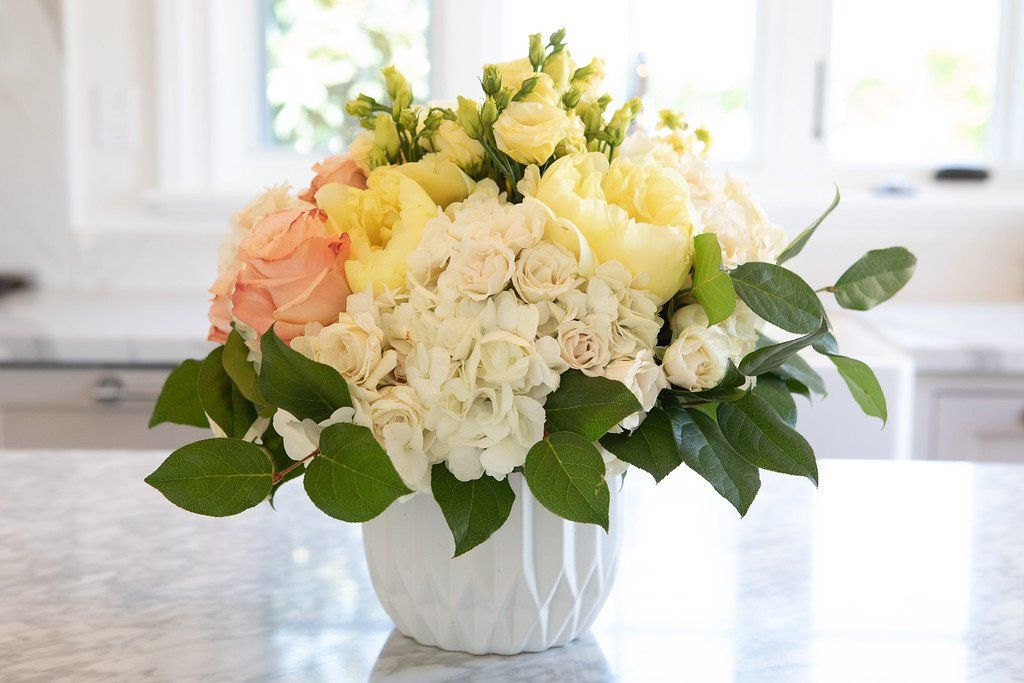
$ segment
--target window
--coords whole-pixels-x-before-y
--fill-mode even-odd
[[[1000,38],[1000,2],[996,0],[931,0],[926,7],[916,0],[834,0],[829,92],[828,151],[834,160],[842,162],[869,162],[914,165],[988,161],[997,135],[992,126],[996,94]]]
[[[302,154],[323,150],[338,151],[359,126],[344,114],[344,102],[363,92],[378,97],[382,96],[379,73],[383,66],[394,64],[409,78],[418,97],[427,97],[429,63],[427,45],[429,0],[316,0],[265,0],[264,38],[266,66],[267,138],[271,143],[289,145]]]
[[[568,27],[567,39],[576,61],[584,63],[597,54],[607,61],[606,89],[619,101],[638,95],[644,97],[646,124],[652,125],[660,108],[683,110],[691,124],[707,126],[716,137],[715,157],[723,161],[747,160],[752,154],[752,94],[758,44],[758,0],[724,0],[712,3],[701,0],[602,2],[576,0],[554,4],[547,0],[505,1],[502,28],[503,59],[525,55],[527,34],[540,31],[547,34],[559,27]]]

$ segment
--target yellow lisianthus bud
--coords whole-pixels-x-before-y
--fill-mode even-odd
[[[346,113],[354,117],[359,118],[370,116],[373,113],[374,107],[378,105],[374,99],[361,93],[357,98],[348,101],[345,106]]]
[[[492,64],[484,67],[481,83],[485,94],[489,96],[494,96],[500,89],[502,85],[501,72],[498,65]]]
[[[479,171],[485,156],[485,150],[479,142],[469,137],[462,127],[453,121],[441,119],[437,129],[430,139],[429,145],[431,149],[443,158],[454,163],[467,173],[475,174]]]
[[[567,92],[563,95],[562,100],[563,105],[568,109],[573,109],[577,107],[583,95],[583,90],[579,83],[573,83]]]
[[[534,75],[524,80],[515,94],[512,98],[513,101],[522,101],[532,94],[540,79],[540,75]]]
[[[544,62],[545,56],[545,48],[541,34],[538,33],[529,35],[529,60],[534,70],[539,70]]]
[[[410,84],[406,78],[393,66],[386,66],[381,71],[385,81],[385,89],[393,105],[393,112],[397,113],[406,108],[411,104],[413,98]]]
[[[389,160],[397,159],[400,153],[400,143],[399,134],[395,123],[391,116],[380,112],[376,117],[374,130],[375,138],[375,145],[385,153]]]
[[[458,121],[469,137],[475,140],[480,140],[483,136],[483,128],[477,102],[460,96],[458,98],[458,110],[457,117]]]
[[[496,104],[493,98],[488,97],[481,108],[480,114],[481,122],[485,129],[494,125],[498,115]]]
[[[593,58],[589,64],[576,70],[571,77],[574,84],[579,84],[585,95],[590,96],[595,95],[594,91],[600,88],[602,82],[605,76],[605,63],[603,59],[599,58]]]
[[[553,52],[545,60],[542,69],[544,73],[548,74],[552,80],[557,90],[563,91],[567,88],[572,77],[575,71],[575,64],[570,54],[569,50],[564,47]]]

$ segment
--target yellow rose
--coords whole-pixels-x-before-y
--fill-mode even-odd
[[[500,114],[493,127],[493,131],[497,147],[518,162],[525,164],[542,164],[550,158],[556,147],[565,137],[569,129],[571,122],[565,111],[559,107],[538,102],[513,102]]]
[[[475,183],[454,163],[438,153],[431,153],[424,156],[420,161],[395,165],[394,170],[416,182],[439,207],[445,208],[452,203],[464,200],[474,189]]]
[[[624,196],[628,189],[612,192],[625,206],[608,201],[603,182],[611,175],[607,159],[600,153],[568,155],[559,159],[544,173],[537,185],[533,196],[548,207],[556,220],[549,221],[544,239],[562,244],[579,256],[581,251],[576,231],[582,234],[598,261],[619,261],[637,277],[646,278],[645,288],[663,303],[682,287],[688,275],[692,261],[692,229],[688,221],[685,225],[651,223],[644,219],[666,220],[673,216],[679,216],[677,188],[671,189],[672,181],[654,177],[650,188],[641,176],[632,179],[641,196],[626,201]],[[620,167],[612,178],[620,178],[627,169]],[[676,208],[662,210],[661,201]]]
[[[500,69],[502,86],[509,87],[514,95],[525,80],[534,76],[540,76],[532,92],[522,101],[529,102],[539,102],[557,106],[560,100],[560,95],[555,83],[550,75],[546,73],[537,74],[534,70],[528,58],[492,65]]]
[[[444,159],[450,161],[468,173],[475,173],[479,170],[486,152],[480,142],[471,138],[459,124],[453,121],[443,120],[440,124],[437,131],[430,140],[431,148]]]
[[[351,239],[350,255],[345,264],[345,273],[352,291],[365,291],[374,288],[404,289],[407,255],[420,244],[425,224],[438,214],[438,207],[427,192],[415,181],[398,170],[403,166],[388,166],[377,168],[368,175],[366,189],[359,189],[336,183],[326,184],[315,194],[316,204],[328,214],[328,227],[336,233],[348,233]]]

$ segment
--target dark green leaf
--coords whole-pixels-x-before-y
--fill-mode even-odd
[[[570,431],[586,437],[588,441],[595,441],[624,418],[642,409],[634,394],[621,382],[601,377],[590,377],[577,370],[569,370],[562,374],[559,388],[547,397],[545,405],[546,416],[550,431]]]
[[[857,261],[841,276],[832,289],[839,304],[845,308],[855,310],[868,310],[892,297],[911,279],[916,267],[916,257],[904,247],[893,247],[870,251]]]
[[[239,439],[214,438],[187,445],[174,451],[145,481],[158,490],[170,501],[183,509],[199,514],[220,517],[237,514],[260,503],[270,494],[273,474],[273,466],[269,457],[259,446]]]
[[[790,259],[798,255],[810,240],[816,230],[830,213],[837,207],[840,202],[840,192],[838,186],[836,186],[834,199],[827,209],[809,226],[802,231],[780,254],[777,259],[777,263],[781,264]]]
[[[733,312],[736,302],[736,293],[729,277],[722,268],[721,248],[715,233],[704,233],[694,237],[694,272],[691,293],[706,313],[711,326],[728,318]]]
[[[802,349],[821,339],[823,335],[828,334],[827,322],[823,321],[819,329],[807,335],[787,341],[759,347],[745,356],[740,363],[739,369],[744,375],[755,376],[774,371]]]
[[[817,331],[825,318],[821,303],[811,287],[798,276],[790,271],[775,264],[748,261],[731,272],[732,281],[738,295],[754,312],[767,321],[787,331],[798,334],[807,334]]]
[[[259,379],[259,388],[265,400],[272,405],[283,409],[299,419],[311,419],[318,423],[328,419],[337,409],[352,406],[347,383],[335,369],[307,358],[289,348],[271,328],[263,336],[261,342],[262,358]]]
[[[662,408],[654,407],[639,426],[631,433],[606,434],[601,440],[602,446],[621,460],[648,472],[658,482],[674,470],[681,462],[668,414]]]
[[[561,431],[552,434],[532,447],[528,453],[524,467],[524,474],[530,490],[540,503],[553,513],[569,521],[598,524],[607,531],[609,526],[610,493],[605,478],[605,468],[603,459],[591,440],[573,432]]]
[[[876,417],[882,420],[883,424],[887,421],[887,408],[885,396],[872,369],[864,363],[855,359],[833,354],[828,356],[836,366],[840,374],[846,383],[852,395],[865,414]]]
[[[515,495],[507,479],[498,480],[486,475],[472,481],[462,482],[450,472],[444,463],[438,463],[431,469],[431,490],[452,532],[455,543],[455,557],[462,555],[485,541],[504,524],[512,509],[515,499]]]
[[[243,396],[255,405],[260,416],[267,417],[272,417],[274,410],[263,398],[259,390],[258,379],[254,364],[248,360],[249,349],[241,335],[233,328],[224,346],[223,359],[223,365],[226,372]]]
[[[762,398],[753,394],[738,401],[720,404],[718,410],[718,423],[725,437],[743,459],[756,466],[768,470],[807,477],[817,486],[818,472],[813,451],[808,443],[800,434],[784,423],[772,407]]]
[[[823,396],[828,395],[822,378],[798,355],[793,355],[773,372],[786,380],[798,383],[816,394]],[[759,332],[757,346],[760,348],[778,343]],[[793,389],[798,393],[799,389]]]
[[[753,390],[754,394],[764,399],[789,426],[795,427],[797,420],[797,409],[796,404],[785,381],[774,375],[763,375],[758,378],[756,386]]]
[[[724,437],[714,419],[700,409],[687,409],[667,403],[666,410],[671,419],[680,457],[690,468],[708,481],[719,494],[733,505],[741,516],[745,515],[759,490],[760,484],[758,469],[740,457]]]
[[[330,425],[322,431],[319,444],[320,454],[309,462],[304,477],[305,490],[314,504],[328,515],[349,522],[365,522],[377,516],[398,498],[412,492],[405,485],[387,455],[368,428],[348,423]]]
[[[169,423],[208,428],[209,424],[200,402],[198,388],[198,379],[201,361],[189,359],[184,361],[170,373],[157,400],[149,425],[150,428],[162,423]]]
[[[198,379],[199,396],[203,409],[213,422],[221,428],[228,438],[243,438],[258,417],[255,406],[240,392],[226,372],[223,365],[224,346],[217,346],[201,364]]]

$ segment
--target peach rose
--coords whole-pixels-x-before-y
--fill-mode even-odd
[[[299,196],[301,200],[315,204],[314,195],[323,185],[330,183],[339,183],[361,189],[366,189],[366,177],[348,154],[338,154],[313,165],[312,169],[316,174],[306,192]]]
[[[230,300],[231,295],[234,289],[238,274],[241,269],[241,264],[237,259],[219,276],[209,290],[213,297],[208,315],[211,324],[207,340],[218,343],[225,343],[231,331],[231,322],[232,318]]]
[[[350,289],[344,273],[344,263],[348,256],[350,240],[348,235],[330,235],[326,229],[326,214],[321,209],[308,210],[288,210],[272,213],[260,220],[239,246],[238,260],[242,267],[238,274],[231,299],[233,316],[263,334],[274,324],[277,335],[286,342],[302,334],[307,323],[318,322],[326,325],[337,321],[339,312],[344,311]]]

